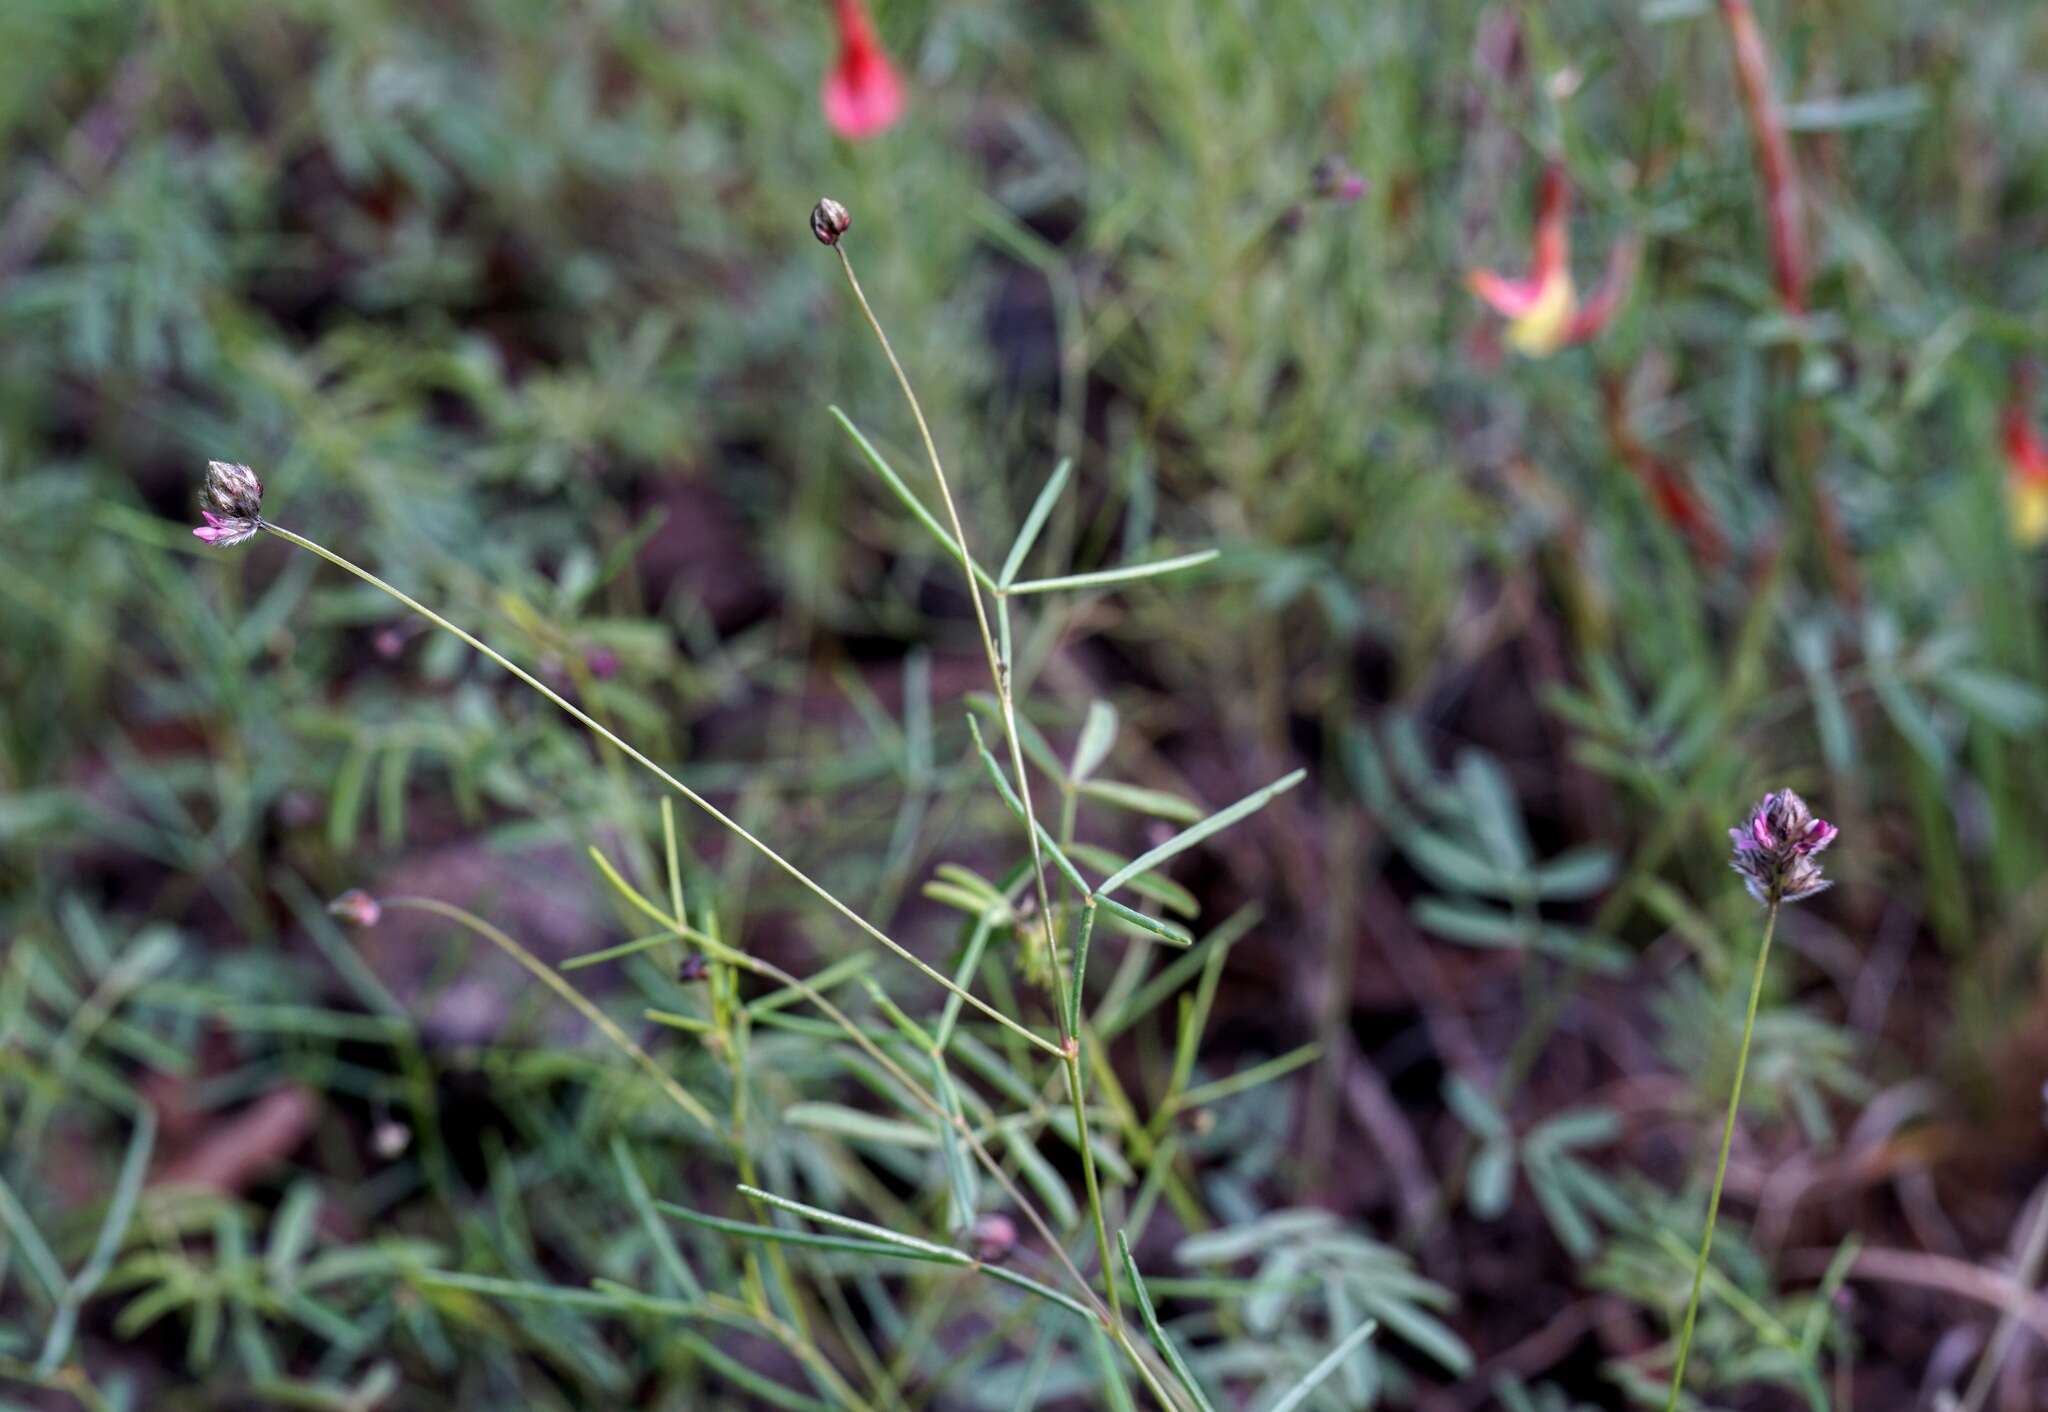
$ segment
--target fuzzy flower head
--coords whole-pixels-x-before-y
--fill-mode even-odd
[[[1545,169],[1539,198],[1530,271],[1524,279],[1510,278],[1489,270],[1473,270],[1467,277],[1468,288],[1508,320],[1506,342],[1526,356],[1539,357],[1593,338],[1610,322],[1623,301],[1634,274],[1639,244],[1631,237],[1615,244],[1600,284],[1588,297],[1580,298],[1570,274],[1568,228],[1569,190],[1562,165],[1554,160]]]
[[[2014,374],[2012,394],[2005,408],[2003,428],[2009,510],[2014,537],[2025,547],[2035,547],[2048,540],[2048,450],[2031,417],[2033,382],[2032,370],[2024,366]]]
[[[1766,905],[1803,900],[1832,886],[1822,875],[1817,856],[1832,843],[1838,831],[1834,825],[1813,815],[1804,800],[1790,789],[1768,793],[1750,813],[1743,826],[1729,830],[1733,845],[1732,868],[1743,876],[1750,894]]]
[[[209,462],[201,514],[206,524],[193,530],[194,535],[208,544],[221,548],[231,547],[253,537],[260,527],[262,485],[256,474],[246,465],[216,461]]]
[[[835,133],[852,142],[882,134],[899,120],[905,108],[904,85],[882,46],[863,0],[832,0],[839,41],[838,58],[824,79],[821,94],[824,117]]]

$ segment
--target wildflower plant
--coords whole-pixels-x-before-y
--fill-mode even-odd
[[[1079,1317],[1118,1346],[1160,1407],[1210,1407],[1208,1391],[1163,1325],[1124,1230],[1110,1244],[1110,1208],[1088,1102],[1091,1023],[1084,1008],[1092,937],[1102,915],[1153,941],[1188,947],[1189,934],[1115,897],[1119,891],[1161,896],[1154,870],[1301,782],[1299,770],[1188,826],[1127,862],[1075,842],[1069,809],[1056,839],[1037,814],[1027,755],[1032,749],[1014,693],[1012,601],[1050,594],[1108,588],[1193,568],[1215,557],[1209,550],[1128,566],[1040,579],[1019,576],[1068,472],[1055,471],[995,575],[976,560],[935,440],[909,379],[858,281],[844,241],[853,219],[841,203],[823,198],[810,213],[812,235],[835,252],[850,292],[895,375],[916,426],[944,515],[943,522],[843,414],[834,413],[880,476],[961,568],[988,668],[1006,761],[999,761],[973,732],[991,783],[1023,828],[1027,862],[1019,890],[974,889],[972,875],[956,872],[939,895],[971,898],[982,914],[961,969],[949,976],[917,956],[743,825],[547,682],[424,604],[306,536],[264,517],[260,479],[240,464],[211,462],[202,539],[229,548],[265,531],[354,575],[503,668],[762,856],[864,935],[948,993],[938,1022],[915,1020],[870,981],[870,995],[896,1033],[880,1040],[816,985],[723,939],[710,919],[692,920],[677,862],[676,822],[663,801],[666,897],[649,897],[595,849],[592,857],[621,900],[659,928],[645,940],[578,959],[611,962],[666,941],[686,948],[679,978],[710,981],[711,1017],[649,1012],[653,1021],[704,1034],[727,1059],[741,1101],[747,1043],[738,975],[752,974],[815,1006],[868,1059],[878,1087],[932,1127],[948,1169],[950,1226],[937,1241],[858,1219],[752,1185],[754,1167],[744,1142],[708,1106],[571,983],[490,921],[438,899],[347,892],[329,910],[357,926],[375,926],[387,912],[426,912],[490,942],[576,1010],[706,1135],[731,1134],[743,1194],[762,1215],[780,1213],[795,1224],[751,1224],[664,1205],[665,1215],[760,1247],[747,1255],[748,1316],[800,1361],[821,1391],[852,1407],[866,1404],[785,1309],[802,1307],[779,1249],[794,1246],[979,1272]],[[988,1147],[976,1118],[998,1116],[953,1075],[948,1048],[966,1006],[1000,1029],[1016,1056],[1035,1054],[1059,1066],[1071,1121],[1065,1126],[1080,1163],[1098,1273],[1091,1280],[1052,1224]],[[1400,1288],[1381,1294],[1366,1288],[1347,1306],[1374,1314],[1284,1395],[1295,1404],[1364,1344],[1381,1320],[1455,1368],[1465,1357],[1445,1329],[1405,1306]],[[1054,1037],[973,990],[990,931],[1000,919],[1015,933],[1026,972],[1045,989]],[[977,1167],[1032,1229],[1069,1287],[1062,1290],[1005,1264],[1019,1237],[1008,1211],[979,1211]],[[899,1131],[851,1110],[808,1104],[805,1118],[883,1141]],[[423,1281],[485,1294],[510,1288],[451,1272],[428,1272]],[[1286,1072],[1278,1065],[1214,1088],[1219,1099]],[[1087,776],[1109,746],[1100,736],[1076,758],[1075,776]],[[1173,1101],[1182,1101],[1192,1033],[1186,1031]],[[617,1307],[656,1309],[662,1302],[616,1291]],[[1109,869],[1091,884],[1075,858]],[[1004,1131],[1013,1156],[1029,1150]],[[1080,1218],[1064,1194],[1051,1199]]]
[[[1684,1379],[1699,1311],[1771,946],[1782,905],[1811,898],[1830,886],[1816,858],[1836,839],[1838,828],[1813,814],[1799,795],[1785,788],[1765,795],[1740,825],[1729,830],[1733,851],[1731,867],[1743,877],[1751,896],[1767,909],[1765,925],[1755,962],[1717,1162],[1666,1401],[1666,1412],[1676,1412],[1683,1394]]]

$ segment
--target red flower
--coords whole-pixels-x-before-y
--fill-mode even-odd
[[[826,76],[822,88],[822,106],[827,122],[839,136],[856,141],[877,135],[897,123],[905,107],[903,83],[883,49],[863,0],[833,0],[840,46],[838,59]]]
[[[1546,166],[1539,198],[1530,271],[1526,278],[1514,279],[1483,269],[1468,274],[1468,287],[1508,320],[1507,343],[1528,356],[1544,356],[1561,348],[1590,340],[1613,318],[1632,280],[1639,247],[1633,237],[1616,243],[1601,283],[1588,298],[1580,299],[1569,272],[1568,187],[1562,165],[1555,160]]]
[[[2031,413],[2034,380],[2031,368],[2023,364],[2013,374],[2012,392],[2004,413],[2004,447],[2007,465],[2007,488],[2014,533],[2021,544],[2031,547],[2048,539],[2048,446],[2035,428]]]

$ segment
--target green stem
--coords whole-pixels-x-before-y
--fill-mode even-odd
[[[1765,930],[1757,956],[1734,1078],[1728,1103],[1715,1178],[1712,1187],[1702,1240],[1695,1268],[1665,1412],[1676,1412],[1691,1346],[1732,1145],[1740,1098],[1770,949],[1780,904],[1771,902]]]
[[[316,542],[266,520],[258,520],[261,528],[336,565],[380,590],[460,640],[533,689],[586,728],[636,762],[750,846],[872,938],[945,989],[960,994],[962,999],[1043,1051],[1060,1057],[1064,1050],[963,989],[864,918],[746,828],[579,707],[489,645],[390,584]]]
[[[1097,1239],[1099,1264],[1112,1319],[1121,1324],[1120,1296],[1085,1114],[1085,1086],[1079,1059],[1080,1036],[1069,1027],[1067,983],[1060,960],[1031,789],[1018,731],[1010,668],[992,632],[963,527],[936,445],[911,383],[863,291],[842,242],[834,246],[850,288],[895,375],[917,425],[957,546],[1002,718],[1025,829],[1053,989],[1056,1023],[1061,1041],[1089,1205]]]

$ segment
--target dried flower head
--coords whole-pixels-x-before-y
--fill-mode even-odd
[[[851,217],[846,207],[831,198],[821,198],[814,207],[810,219],[810,227],[817,240],[826,246],[836,246],[842,236],[851,226]]]
[[[331,915],[352,925],[366,928],[375,926],[381,918],[381,906],[375,898],[361,889],[350,889],[330,902],[327,909]]]
[[[1730,866],[1743,876],[1750,894],[1767,905],[1802,900],[1827,889],[1832,884],[1823,877],[1816,856],[1830,845],[1838,832],[1834,825],[1813,815],[1804,800],[1790,789],[1768,793],[1751,812],[1742,827],[1729,830],[1734,850]]]
[[[215,460],[209,462],[203,501],[202,518],[207,522],[193,531],[195,536],[215,547],[231,547],[252,537],[261,526],[262,485],[256,474],[246,465]]]

